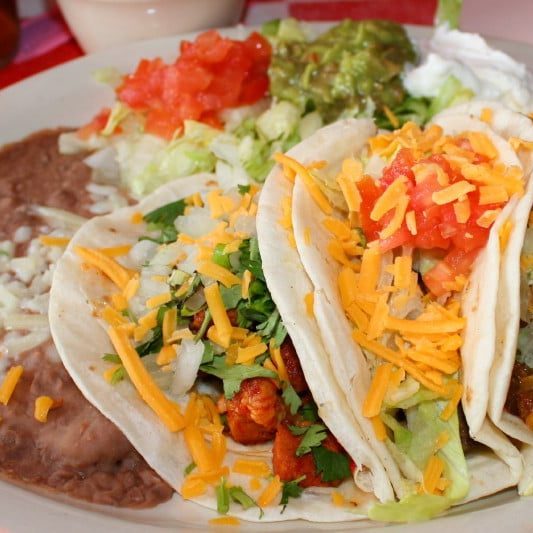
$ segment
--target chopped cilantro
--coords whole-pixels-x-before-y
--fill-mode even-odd
[[[184,213],[186,205],[184,199],[169,203],[154,210],[146,214],[143,218],[146,223],[152,224],[163,227],[166,226],[173,225],[176,218]]]
[[[133,322],[136,322],[136,318],[130,309],[127,308],[121,311],[122,316],[124,316]]]
[[[229,489],[229,494],[231,499],[235,502],[240,504],[243,508],[245,510],[257,505],[256,501],[252,498],[244,491],[242,487],[238,486],[234,486]]]
[[[193,460],[184,470],[184,475],[186,476],[190,474],[197,466],[195,462]]]
[[[203,342],[204,346],[204,349],[202,357],[201,364],[205,364],[210,363],[213,361],[214,357],[214,349],[212,343],[209,341],[205,341]]]
[[[332,451],[321,445],[312,449],[312,453],[317,470],[321,475],[322,480],[327,483],[343,480],[351,476],[350,463],[348,457],[344,454]]]
[[[355,229],[359,235],[360,240],[359,241],[360,246],[364,248],[366,248],[367,244],[367,240],[362,228],[358,227],[355,228]]]
[[[239,391],[242,381],[250,378],[261,377],[276,378],[278,374],[257,364],[249,365],[227,365],[223,356],[213,358],[212,364],[202,364],[199,369],[208,374],[213,375],[223,380],[224,393],[225,399],[232,399],[235,394]]]
[[[143,357],[152,353],[155,353],[160,351],[163,345],[162,329],[160,325],[152,330],[151,336],[149,340],[135,347],[139,356]]]
[[[161,244],[172,242],[176,240],[178,234],[173,222],[178,216],[183,215],[186,205],[184,200],[178,200],[178,201],[167,204],[144,215],[143,219],[148,225],[148,229],[154,231],[158,230],[160,232],[159,236],[155,238],[147,236],[140,237],[140,240],[149,240]]]
[[[309,428],[309,426],[302,426],[288,425],[288,427],[293,435],[298,436],[304,435],[307,431]]]
[[[278,310],[276,309],[265,322],[259,324],[257,327],[258,332],[260,333],[262,337],[266,337],[268,339],[272,338],[275,340],[276,346],[280,346],[286,338],[287,332],[284,325],[282,321]]]
[[[185,302],[192,294],[196,292],[201,283],[201,279],[198,274],[194,274],[193,278],[186,281],[188,287],[186,291],[177,298],[176,297],[177,302]]]
[[[243,195],[249,192],[250,190],[250,185],[237,185],[239,194]]]
[[[318,421],[318,409],[315,403],[311,400],[303,405],[300,410],[300,413],[303,419],[310,422],[314,422]]]
[[[110,353],[106,353],[102,356],[102,360],[103,360],[110,363],[117,364],[121,364],[121,360],[119,356],[116,354]]]
[[[169,226],[161,229],[159,236],[157,237],[142,236],[137,240],[141,241],[146,240],[154,242],[158,244],[165,244],[175,242],[177,238],[177,230],[173,227]]]
[[[320,424],[313,424],[307,428],[302,440],[295,453],[298,458],[305,454],[310,452],[312,448],[319,446],[322,441],[327,437],[326,429],[324,425]]]
[[[219,514],[228,514],[230,504],[229,491],[226,482],[226,480],[223,476],[219,484],[216,488],[217,504],[217,510]]]
[[[226,309],[235,309],[242,298],[242,289],[241,285],[235,285],[228,288],[222,285],[220,287],[220,291],[223,302]]]
[[[240,274],[244,273],[245,270],[249,270],[253,274],[256,279],[264,282],[265,281],[259,249],[258,241],[256,237],[251,237],[253,238],[243,240],[238,250],[241,252],[240,259]]]
[[[231,264],[229,258],[229,254],[224,252],[226,245],[222,243],[220,243],[215,246],[212,257],[213,262],[226,269],[231,270]]]
[[[110,382],[113,386],[114,385],[123,380],[126,376],[125,368],[123,366],[119,366],[114,372],[111,377]]]
[[[298,484],[302,481],[307,477],[304,475],[292,481],[283,483],[281,500],[280,501],[280,505],[283,505],[282,513],[283,513],[289,501],[289,498],[299,498],[304,489]]]
[[[300,398],[292,386],[289,382],[285,382],[283,385],[282,399],[289,408],[291,415],[295,415],[300,407],[302,403]]]
[[[199,329],[194,338],[195,343],[197,341],[203,338],[211,321],[211,313],[208,309],[205,311],[205,315],[201,325]]]
[[[201,308],[194,310],[187,308],[189,307],[183,306],[185,307],[182,307],[179,313],[181,317],[185,318],[189,318],[195,315]]]
[[[187,273],[178,269],[174,269],[168,279],[168,284],[173,287],[181,286],[182,284],[190,278],[190,274]]]

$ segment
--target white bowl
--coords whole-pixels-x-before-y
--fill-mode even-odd
[[[132,41],[159,37],[203,29],[232,25],[238,22],[241,14],[244,0],[57,0],[65,18],[81,47],[88,53]]]

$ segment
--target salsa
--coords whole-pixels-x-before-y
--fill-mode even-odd
[[[424,142],[417,126],[411,123],[404,126],[403,131],[420,138],[420,146],[413,148],[399,148],[378,182],[367,176],[356,183],[362,200],[360,213],[362,228],[368,241],[379,241],[380,252],[384,252],[403,246],[410,246],[424,254],[430,253],[430,267],[422,272],[425,285],[437,297],[454,289],[459,277],[467,275],[480,250],[485,246],[493,222],[513,192],[518,192],[520,185],[510,173],[506,182],[500,167],[496,164],[497,151],[489,139],[481,133],[467,132],[455,137],[445,137],[438,125],[428,128],[425,134],[428,140],[435,136],[431,151],[420,149]],[[379,151],[381,142],[378,137],[373,149]],[[501,185],[484,185],[484,183],[501,183]],[[388,206],[384,208],[376,208],[379,204]]]
[[[141,60],[134,73],[125,77],[122,84],[116,89],[118,100],[146,116],[145,131],[170,139],[186,120],[195,120],[217,127],[222,126],[217,114],[223,109],[252,104],[267,94],[269,84],[267,70],[270,63],[271,47],[267,40],[255,31],[243,41],[232,40],[221,36],[218,32],[211,30],[201,34],[193,41],[181,42],[180,54],[174,63],[166,64],[161,58]]]
[[[269,72],[270,78],[270,91],[273,97],[294,103],[302,110],[317,110],[327,123],[333,121],[341,115],[357,115],[373,103],[379,111],[385,107],[392,109],[401,103],[407,95],[400,78],[405,64],[416,60],[416,53],[403,27],[390,21],[378,20],[367,20],[361,21],[345,20],[310,42],[301,39],[280,41],[275,47]]]

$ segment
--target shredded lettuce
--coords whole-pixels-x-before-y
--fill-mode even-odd
[[[101,135],[105,136],[109,136],[113,134],[118,125],[131,113],[131,109],[119,101],[115,103],[112,109],[106,124],[104,128],[101,132]]]
[[[306,42],[308,38],[301,23],[297,20],[293,18],[287,18],[283,19],[275,19],[264,23],[261,28],[261,33],[265,36],[270,39],[273,44],[280,42]]]
[[[530,368],[533,368],[533,322],[529,322],[527,325],[519,330],[518,339],[518,343],[517,347],[518,349],[516,359],[520,363],[524,364]]]
[[[429,117],[433,117],[434,115],[447,108],[469,100],[475,96],[475,93],[470,89],[466,87],[454,76],[449,76],[440,88],[437,96],[432,99],[429,109]]]
[[[451,501],[446,497],[437,495],[419,494],[413,494],[398,502],[382,503],[374,505],[369,509],[368,516],[373,520],[385,522],[416,522],[428,520],[440,514],[450,507]]]
[[[455,29],[459,27],[459,24],[462,7],[462,0],[439,0],[435,20],[435,25],[440,25],[447,24],[450,29]]]

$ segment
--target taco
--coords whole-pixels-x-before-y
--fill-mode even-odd
[[[508,241],[499,247],[500,260],[500,279],[498,290],[494,362],[490,370],[490,378],[487,411],[494,424],[518,443],[525,461],[525,471],[519,486],[520,494],[529,495],[533,493],[533,379],[533,367],[531,343],[532,319],[531,294],[531,264],[533,235],[531,225],[531,214],[533,203],[533,183],[530,182],[524,194],[509,217],[509,222],[512,226],[512,232]],[[532,151],[533,129],[530,119],[524,116],[516,115],[509,131],[512,145],[525,168],[531,170],[533,166],[533,155]],[[479,106],[471,106],[473,113],[479,113]]]
[[[494,357],[496,309],[499,275],[499,246],[512,234],[508,218],[522,197],[528,196],[530,167],[523,164],[507,141],[508,133],[498,126],[504,118],[512,121],[513,113],[485,107],[479,110],[484,122],[460,110],[440,115],[425,131],[410,122],[396,132],[376,135],[367,121],[349,120],[324,128],[279,159],[264,188],[285,189],[285,204],[292,224],[279,223],[275,229],[278,241],[284,237],[295,241],[298,256],[312,284],[307,298],[331,359],[333,371],[362,430],[373,445],[381,443],[380,457],[384,465],[396,464],[390,478],[400,503],[374,507],[369,516],[384,519],[416,519],[420,503],[430,515],[456,503],[476,499],[517,484],[523,471],[523,460],[518,451],[486,415],[490,371]],[[277,212],[283,216],[283,202]]]
[[[389,476],[357,422],[337,381],[315,322],[306,315],[303,300],[309,283],[302,269],[296,277],[287,272],[295,284],[284,294],[267,290],[277,282],[268,277],[281,275],[262,268],[262,261],[283,263],[283,243],[272,241],[259,245],[256,236],[257,187],[248,184],[222,193],[211,174],[201,174],[165,185],[139,204],[87,222],[73,237],[55,272],[50,301],[50,328],[64,365],[86,398],[118,427],[152,467],[185,498],[217,511],[251,520],[274,521],[300,518],[316,521],[354,520],[364,516],[365,503],[393,501],[394,495]],[[263,213],[257,223],[274,226],[276,221]],[[289,312],[291,301],[302,308],[296,313]]]

